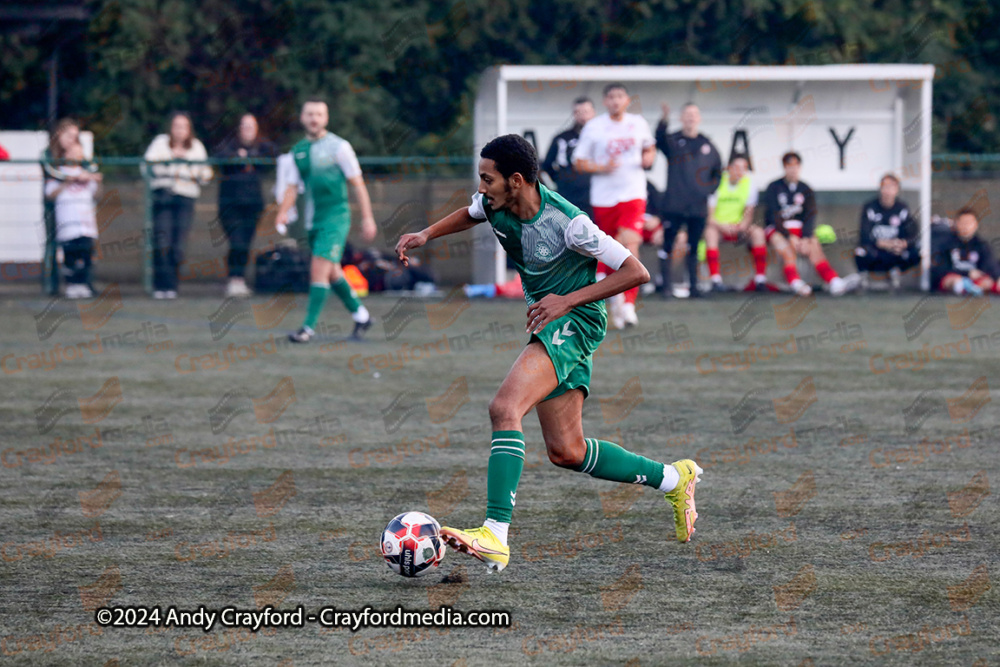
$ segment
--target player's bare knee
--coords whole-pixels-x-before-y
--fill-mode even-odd
[[[578,469],[583,462],[585,454],[585,448],[568,446],[568,443],[558,443],[560,444],[547,446],[548,455],[550,462],[559,467],[570,469]]]
[[[498,395],[493,398],[490,403],[488,409],[493,430],[509,430],[508,427],[516,424],[515,428],[519,428],[520,422],[523,416],[519,414],[514,402]]]

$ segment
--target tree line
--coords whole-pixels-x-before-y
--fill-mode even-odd
[[[331,128],[349,138],[360,155],[431,155],[466,153],[472,136],[471,117],[477,82],[484,69],[498,64],[803,65],[851,63],[932,63],[938,67],[934,90],[934,151],[1000,152],[1000,133],[993,110],[1000,90],[1000,6],[990,0],[868,0],[546,0],[334,0],[84,0],[91,18],[80,25],[49,23],[32,30],[0,25],[5,65],[0,84],[0,129],[40,129],[45,127],[49,60],[57,44],[60,55],[59,115],[77,116],[96,135],[100,154],[139,155],[154,134],[162,132],[170,110],[189,110],[200,135],[210,146],[232,132],[245,109],[259,116],[262,133],[287,146],[299,133],[295,110],[305,97],[320,92],[330,103]]]

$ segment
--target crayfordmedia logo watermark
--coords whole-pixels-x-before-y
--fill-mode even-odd
[[[762,397],[763,391],[759,389],[750,389],[730,411],[730,420],[734,434],[742,434],[758,416],[773,412],[776,422],[784,424],[796,421],[804,414],[806,410],[818,400],[814,382],[812,376],[807,376],[786,396],[782,396],[769,400]]]
[[[789,334],[787,339],[768,344],[750,343],[745,350],[719,355],[702,354],[695,358],[695,367],[699,374],[706,375],[727,371],[746,371],[756,364],[767,363],[774,361],[781,357],[803,354],[830,345],[839,345],[840,353],[847,353],[865,349],[867,345],[861,325],[843,321],[837,323],[833,328],[810,334],[799,335]]]
[[[458,411],[470,400],[467,377],[463,375],[451,382],[440,396],[426,396],[426,391],[409,390],[397,394],[382,412],[386,434],[395,434],[411,416],[427,414],[432,424],[442,424],[450,421]]]
[[[116,311],[124,307],[118,283],[111,283],[92,302],[77,302],[74,307],[67,307],[64,301],[57,297],[48,302],[42,310],[34,315],[36,330],[39,340],[45,340],[52,336],[62,323],[75,316],[79,317],[81,324],[85,330],[95,330],[104,326]]]
[[[251,397],[246,386],[240,385],[226,392],[213,407],[208,410],[209,421],[213,435],[222,433],[237,416],[252,411],[258,424],[269,424],[275,422],[297,398],[293,379],[289,376],[280,379],[270,393],[258,398]]]
[[[0,463],[5,468],[15,468],[40,463],[44,465],[52,465],[64,457],[74,456],[103,446],[101,429],[96,427],[92,435],[82,435],[71,439],[58,437],[46,446],[20,449],[8,448],[0,451]]]
[[[702,562],[710,562],[729,557],[746,558],[756,551],[773,548],[782,544],[796,542],[797,538],[796,528],[793,521],[785,528],[766,533],[759,533],[752,530],[746,535],[735,540],[718,543],[697,543],[695,550],[696,558]]]
[[[259,529],[253,529],[245,531],[228,531],[225,536],[197,543],[181,541],[176,544],[174,550],[176,561],[194,561],[198,559],[223,559],[235,554],[237,550],[242,550],[275,541],[278,536],[273,524],[269,522],[267,526]]]
[[[869,545],[868,552],[870,560],[874,562],[884,562],[892,559],[909,557],[915,559],[920,558],[934,550],[948,547],[954,542],[967,542],[971,540],[971,534],[968,524],[964,523],[961,527],[948,531],[933,533],[926,529],[916,538],[889,543],[883,542],[874,542]]]
[[[568,539],[559,539],[548,543],[526,542],[523,547],[523,557],[526,561],[535,562],[550,558],[562,558],[569,559],[573,558],[583,551],[621,542],[623,538],[622,526],[620,522],[606,531],[598,531],[587,533],[577,532]]]
[[[869,641],[869,650],[872,655],[879,656],[887,655],[893,652],[906,652],[919,653],[936,643],[952,640],[962,636],[967,636],[971,634],[971,626],[967,616],[963,616],[962,620],[956,623],[933,626],[925,624],[918,630],[912,632],[890,636],[880,635],[873,636]]]
[[[90,636],[99,636],[103,635],[103,629],[98,625],[91,623],[65,626],[57,625],[52,629],[35,634],[17,635],[6,635],[0,638],[0,654],[7,656],[36,652],[49,653],[53,652],[61,645],[69,644]]]
[[[798,634],[795,618],[791,616],[788,621],[765,626],[751,625],[747,630],[717,638],[712,638],[708,636],[701,636],[696,639],[695,648],[697,654],[707,656],[715,655],[721,652],[736,652],[743,653],[752,649],[755,644],[781,640],[784,637],[790,637]]]
[[[11,563],[28,559],[39,558],[52,559],[62,551],[79,548],[88,543],[103,542],[103,532],[99,522],[95,522],[93,526],[76,531],[66,532],[54,531],[52,536],[36,540],[21,543],[5,542],[0,546],[0,557],[5,562]]]

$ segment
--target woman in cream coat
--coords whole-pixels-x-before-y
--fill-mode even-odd
[[[183,249],[193,218],[195,201],[200,194],[202,186],[212,179],[212,169],[203,162],[208,158],[205,147],[194,135],[191,119],[186,113],[176,112],[171,116],[169,134],[158,135],[149,146],[143,159],[150,164],[153,220],[154,299],[172,299],[177,297],[179,267],[183,260]]]

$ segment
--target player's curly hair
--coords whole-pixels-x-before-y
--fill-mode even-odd
[[[537,180],[538,174],[538,161],[537,154],[533,145],[521,136],[516,134],[507,134],[493,139],[484,146],[480,154],[481,158],[493,160],[496,165],[497,170],[505,179],[509,179],[514,173],[520,173],[526,182],[532,186]]]

